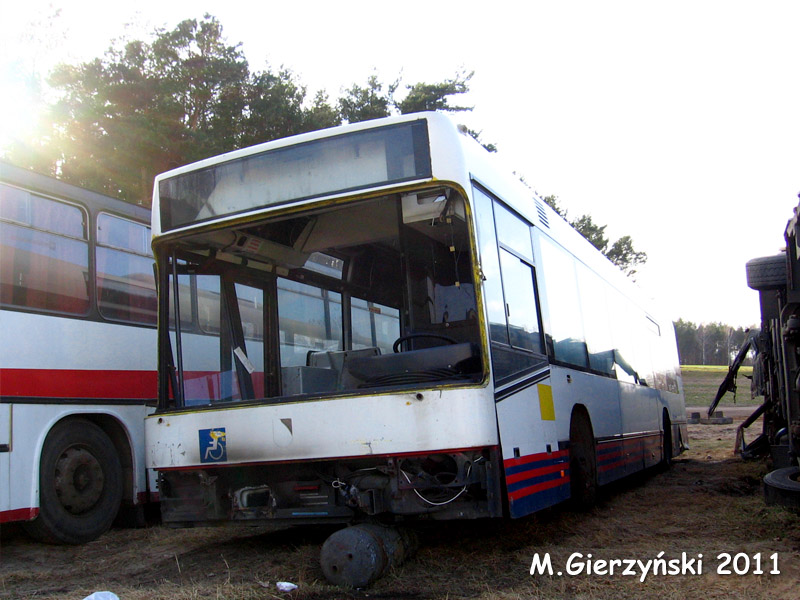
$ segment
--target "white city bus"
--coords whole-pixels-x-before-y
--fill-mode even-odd
[[[20,520],[35,537],[49,542],[80,543],[96,538],[109,527],[121,508],[135,516],[151,493],[144,464],[144,418],[156,405],[156,299],[148,210],[0,162],[0,398],[0,524]]]
[[[152,221],[160,291],[159,300],[159,407],[146,421],[147,466],[158,470],[162,516],[166,523],[186,525],[226,521],[343,522],[521,516],[572,498],[581,505],[592,503],[598,486],[672,459],[687,442],[684,401],[673,326],[642,300],[634,285],[581,236],[513,176],[496,167],[493,158],[444,114],[424,113],[365,122],[296,136],[211,158],[156,177]]]

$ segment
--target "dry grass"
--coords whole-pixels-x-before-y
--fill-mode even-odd
[[[169,530],[159,526],[136,530],[115,530],[92,543],[78,547],[43,546],[11,531],[0,547],[0,599],[35,598],[81,599],[96,590],[113,590],[122,600],[215,598],[229,600],[284,598],[308,600],[350,598],[446,599],[467,598],[508,600],[566,598],[630,599],[639,598],[767,599],[796,598],[800,573],[800,520],[796,514],[763,504],[759,482],[768,465],[743,462],[733,455],[734,426],[690,425],[692,449],[681,456],[667,473],[639,475],[608,490],[597,507],[585,514],[559,508],[517,521],[455,522],[420,531],[421,548],[415,557],[365,591],[344,591],[326,583],[318,563],[319,548],[330,530],[314,528],[273,531],[261,528]],[[530,576],[529,571],[534,553],[550,553],[555,571],[563,567],[571,553],[591,554],[596,559],[652,559],[662,550],[667,558],[703,553],[703,575],[650,576],[642,583],[638,577],[616,575]],[[716,557],[720,552],[761,554],[764,562],[777,551],[781,575],[716,575]],[[299,584],[296,592],[278,593],[274,583],[283,580]]]

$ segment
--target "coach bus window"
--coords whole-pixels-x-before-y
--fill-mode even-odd
[[[540,236],[542,257],[541,263],[546,283],[545,291],[549,313],[550,335],[552,339],[552,349],[555,360],[579,367],[587,367],[587,351],[584,335],[583,321],[575,270],[574,259],[559,246],[544,236]]]
[[[342,350],[342,316],[341,294],[287,279],[278,279],[278,303],[281,367],[306,365],[309,352],[320,351],[335,351]]]
[[[149,227],[107,214],[99,214],[97,224],[97,245],[96,254],[98,307],[100,314],[109,319],[137,323],[154,325],[156,321],[157,304],[153,268],[153,260],[148,247]]]
[[[4,185],[0,185],[0,302],[25,308],[38,309],[77,315],[86,315],[89,307],[88,243],[86,237],[86,214],[79,208],[27,193]]]
[[[191,327],[193,323],[193,308],[191,300],[192,295],[191,286],[191,279],[189,275],[185,274],[179,274],[178,279],[179,287],[181,318],[181,325],[184,330]],[[170,308],[169,319],[170,330],[174,330],[175,321],[174,304],[174,288],[171,282],[169,290],[169,304]]]
[[[197,343],[183,347],[182,358],[185,405],[195,405],[251,399],[264,396],[264,365],[263,332],[264,292],[260,289],[238,283],[233,283],[237,302],[237,319],[226,320],[231,326],[221,331],[220,320],[222,309],[221,278],[217,275],[194,275],[197,292],[198,324],[205,335],[185,336],[191,328],[191,300],[189,275],[179,275],[181,304],[182,341],[192,340]],[[246,385],[241,384],[237,371],[243,369],[248,372]]]
[[[196,275],[198,324],[203,333],[216,334],[220,333],[220,277],[215,275]],[[246,339],[263,340],[263,324],[264,294],[262,290],[237,283],[235,286],[240,316],[242,322],[243,334]]]
[[[219,276],[205,275],[197,275],[195,279],[197,291],[197,314],[199,327],[204,333],[217,334],[220,330],[220,283]]]
[[[383,354],[391,353],[393,344],[400,334],[399,310],[376,303],[363,300],[354,297],[351,302],[352,340],[353,349],[362,349],[372,347],[378,347]]]

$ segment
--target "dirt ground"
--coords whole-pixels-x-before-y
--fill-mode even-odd
[[[514,599],[529,598],[704,598],[790,599],[800,597],[800,515],[763,504],[760,480],[769,467],[765,462],[743,462],[732,453],[737,423],[745,417],[736,415],[734,425],[690,425],[691,449],[676,459],[668,473],[647,473],[606,490],[598,506],[584,514],[562,507],[516,521],[462,522],[446,524],[420,532],[421,547],[415,556],[367,590],[341,590],[326,583],[318,562],[319,548],[331,530],[317,528],[276,531],[254,528],[231,528],[172,530],[157,526],[141,529],[115,529],[91,544],[75,547],[48,546],[32,542],[22,533],[6,526],[0,546],[0,599],[35,598],[82,599],[94,591],[111,590],[123,600],[212,598],[231,600],[273,598],[304,599],[373,598],[433,599],[446,598]],[[649,561],[658,559],[674,561],[643,577],[639,566],[630,575],[621,572],[633,560]],[[554,574],[529,574],[535,554],[542,560],[549,555]],[[612,576],[594,561],[591,575],[585,570],[590,554],[591,560],[622,561]],[[280,592],[275,585],[282,580],[298,585],[293,592]],[[724,552],[731,556],[730,575],[724,572]],[[583,572],[570,575],[582,564]]]

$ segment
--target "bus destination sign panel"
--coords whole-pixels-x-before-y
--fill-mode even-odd
[[[167,231],[217,218],[294,201],[388,184],[431,177],[431,164],[426,120],[410,122],[326,138],[230,160],[204,169],[164,179],[159,182],[159,193],[162,230]]]

